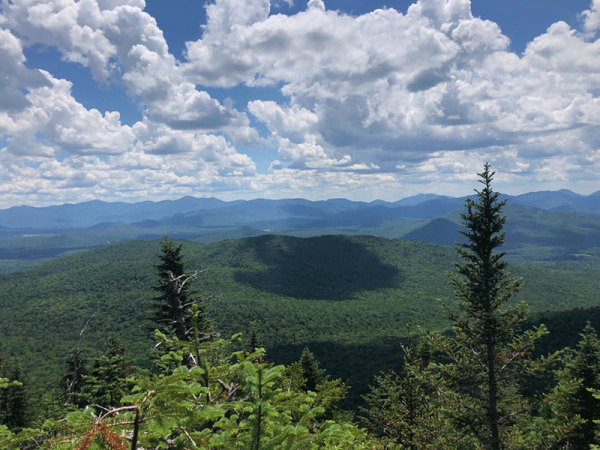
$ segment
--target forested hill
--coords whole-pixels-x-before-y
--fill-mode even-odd
[[[400,366],[399,344],[406,336],[405,324],[421,325],[431,330],[442,330],[448,325],[437,299],[453,300],[445,272],[452,270],[456,255],[452,248],[419,242],[392,240],[367,236],[326,236],[307,238],[267,235],[258,237],[223,241],[211,244],[185,242],[183,249],[190,271],[201,270],[193,286],[208,299],[207,311],[224,337],[242,331],[247,337],[254,328],[269,358],[285,363],[298,359],[306,344],[333,376],[349,379],[351,385],[364,387],[380,369]],[[127,344],[130,354],[139,362],[146,360],[146,352],[152,345],[145,323],[153,294],[159,241],[131,241],[59,258],[26,271],[2,276],[0,280],[0,334],[7,348],[19,358],[33,384],[49,383],[61,374],[66,353],[75,348],[84,323],[93,316],[82,336],[84,355],[102,349],[109,335],[114,334]],[[526,286],[516,299],[528,302],[533,312],[562,311],[596,306],[599,269],[578,264],[574,267],[549,264],[511,265],[512,275],[523,276]]]
[[[225,203],[216,199],[186,197],[176,201],[146,202],[131,204],[94,201],[75,205],[65,205],[37,208],[22,206],[0,211],[0,273],[16,272],[56,257],[113,243],[135,240],[156,240],[166,234],[171,237],[205,243],[223,240],[272,234],[307,237],[331,234],[368,235],[450,245],[463,237],[456,231],[461,225],[460,215],[464,210],[465,199],[428,195],[420,195],[393,203],[378,201],[368,203],[337,199],[322,201],[310,201],[302,199],[234,201]],[[600,193],[582,196],[566,191],[527,194],[510,198],[505,212],[508,218],[506,248],[510,250],[510,259],[523,261],[566,260],[586,254],[598,259],[600,244]]]

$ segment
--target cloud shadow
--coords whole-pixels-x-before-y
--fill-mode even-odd
[[[235,281],[252,287],[257,290],[265,291],[288,297],[306,299],[347,300],[358,292],[399,286],[403,278],[399,269],[395,266],[384,263],[373,249],[371,237],[325,236],[306,238],[298,238],[283,236],[267,235],[245,240],[243,252],[250,251],[254,252],[256,260],[262,264],[261,268],[241,270],[234,275]]]

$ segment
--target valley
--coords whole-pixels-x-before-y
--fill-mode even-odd
[[[224,338],[241,331],[246,338],[255,330],[271,361],[288,364],[297,359],[307,345],[331,375],[348,381],[352,387],[350,402],[359,401],[374,375],[385,369],[401,370],[398,346],[407,339],[407,323],[415,333],[418,327],[443,332],[448,323],[438,301],[454,303],[446,272],[452,272],[457,253],[448,246],[367,236],[328,235],[309,238],[266,235],[206,244],[184,241],[184,253],[191,271],[201,271],[193,286],[206,300],[207,312]],[[100,351],[109,335],[117,336],[125,342],[133,361],[143,364],[152,345],[152,334],[146,325],[154,293],[156,259],[161,240],[124,242],[62,257],[23,271],[4,275],[0,278],[1,317],[0,332],[5,344],[15,356],[24,355],[22,363],[33,383],[40,385],[52,384],[60,375],[68,353],[77,347],[80,331],[88,318],[94,316],[82,337],[82,347],[88,356]],[[510,273],[524,278],[524,288],[515,300],[526,302],[534,315],[565,313],[575,309],[584,310],[598,307],[597,279],[600,275],[600,266],[575,260],[564,262],[510,263]]]

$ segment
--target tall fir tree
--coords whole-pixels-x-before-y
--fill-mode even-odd
[[[159,330],[166,335],[175,337],[180,341],[200,341],[208,339],[214,335],[211,321],[206,318],[204,300],[190,289],[197,272],[193,274],[186,273],[186,267],[187,263],[184,259],[182,252],[182,244],[175,245],[165,236],[163,241],[158,263],[156,267],[157,271],[157,283],[154,289],[157,293],[155,300],[155,307],[151,319]],[[183,364],[188,366],[195,365],[193,355],[187,355]]]
[[[187,304],[190,291],[189,281],[177,292],[173,281],[185,276],[186,263],[182,254],[182,244],[174,245],[165,235],[162,245],[158,264],[156,265],[157,273],[157,282],[154,289],[157,293],[155,300],[155,308],[152,315],[153,320],[160,331],[168,335],[174,334],[179,340],[189,340],[188,331],[186,324],[185,309],[183,305]]]
[[[252,329],[248,343],[246,349],[247,353],[250,354],[254,352],[259,348],[260,348],[260,344],[258,336],[256,329]]]
[[[59,380],[60,390],[64,396],[64,405],[74,405],[81,408],[85,406],[86,402],[82,395],[83,378],[88,372],[87,362],[81,353],[80,349],[70,351],[65,361],[65,371]]]
[[[518,432],[516,425],[520,414],[527,412],[527,402],[521,394],[524,378],[536,368],[529,356],[536,341],[547,333],[544,325],[522,333],[521,329],[527,317],[527,309],[524,303],[512,307],[507,304],[521,288],[522,279],[510,277],[506,269],[505,252],[496,251],[505,241],[504,226],[507,218],[500,213],[506,201],[499,201],[499,192],[494,192],[491,185],[494,174],[486,162],[483,172],[478,174],[483,188],[475,191],[477,195],[477,202],[467,198],[466,212],[461,215],[465,229],[460,231],[468,240],[457,248],[462,261],[455,264],[457,274],[450,277],[460,312],[444,306],[455,336],[451,339],[440,338],[437,345],[449,362],[439,366],[445,377],[454,381],[454,395],[447,397],[455,403],[450,408],[453,412],[457,427],[473,434],[484,448],[498,450]]]

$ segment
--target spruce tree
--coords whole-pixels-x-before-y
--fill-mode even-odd
[[[441,409],[437,401],[437,390],[444,383],[440,376],[428,369],[430,354],[428,338],[424,337],[415,352],[413,344],[401,346],[404,356],[404,364],[402,377],[391,370],[375,377],[376,384],[370,388],[370,392],[363,397],[368,407],[361,409],[365,416],[361,418],[368,430],[383,438],[390,439],[408,449],[434,448],[439,449],[448,448],[447,441],[456,444],[453,434],[445,426],[441,416]]]
[[[18,431],[26,427],[29,423],[28,410],[27,391],[24,380],[24,376],[18,361],[13,361],[13,365],[6,377],[11,381],[4,389],[0,389],[0,423],[5,425],[11,430]]]
[[[484,189],[476,190],[477,202],[468,198],[466,202],[466,212],[461,215],[465,229],[461,231],[468,241],[457,247],[461,262],[455,264],[457,274],[451,277],[451,283],[454,289],[460,311],[455,311],[445,305],[445,310],[451,322],[455,338],[438,340],[438,350],[442,351],[450,363],[440,366],[443,374],[455,383],[455,394],[448,397],[451,401],[449,408],[453,412],[457,427],[472,433],[484,448],[498,450],[516,433],[515,425],[519,415],[527,410],[527,403],[521,394],[524,376],[534,368],[529,356],[535,342],[547,332],[543,325],[534,330],[520,332],[527,317],[527,308],[523,303],[512,307],[507,304],[521,288],[522,279],[510,277],[506,269],[505,252],[496,251],[504,243],[505,235],[503,228],[507,218],[500,213],[506,201],[499,201],[499,192],[494,192],[491,185],[494,174],[486,162],[483,172],[479,176]]]
[[[179,340],[189,340],[189,330],[187,326],[184,305],[188,303],[189,287],[190,280],[178,291],[175,280],[181,280],[185,275],[186,263],[181,252],[183,244],[175,245],[165,236],[163,241],[158,263],[156,267],[158,279],[154,289],[157,293],[155,300],[155,309],[151,317],[160,331],[168,335],[174,334]]]
[[[162,250],[159,256],[159,261],[156,267],[158,276],[156,285],[154,289],[158,294],[155,298],[155,308],[151,317],[154,323],[161,332],[168,336],[174,336],[180,341],[200,341],[208,339],[213,336],[212,325],[205,315],[204,300],[196,295],[190,288],[197,273],[191,274],[186,273],[186,264],[182,252],[182,244],[175,245],[165,236],[162,245]],[[195,364],[192,355],[187,355],[183,364],[190,366]]]
[[[255,329],[252,329],[246,350],[248,354],[250,354],[256,351],[260,346],[258,335]]]
[[[29,409],[25,379],[19,361],[14,358],[9,358],[5,350],[4,344],[0,341],[0,379],[7,383],[0,383],[0,425],[6,425],[10,430],[17,431],[27,426],[29,419]]]
[[[572,419],[578,417],[580,422],[567,439],[568,447],[576,450],[583,449],[589,449],[591,445],[600,445],[599,435],[600,427],[600,400],[597,396],[600,389],[600,340],[594,328],[588,322],[581,336],[577,350],[568,353],[564,359],[564,368],[557,372],[558,384],[552,394],[552,406],[556,415]]]
[[[126,358],[126,353],[124,344],[117,338],[113,336],[109,336],[106,346],[106,351],[101,355],[95,358],[88,374],[83,375],[83,384],[82,395],[87,404],[94,404],[103,408],[118,407],[122,397],[129,392],[133,385],[126,379],[135,372],[135,368]]]
[[[79,349],[70,352],[65,361],[65,371],[59,382],[61,392],[64,394],[64,405],[72,404],[80,408],[84,407],[87,404],[81,394],[83,383],[83,378],[88,372],[87,362],[83,357]]]
[[[314,357],[313,353],[306,347],[305,347],[301,356],[300,362],[304,379],[306,380],[305,385],[306,391],[316,392],[317,386],[326,380],[325,370],[320,368],[319,367],[319,363]]]

